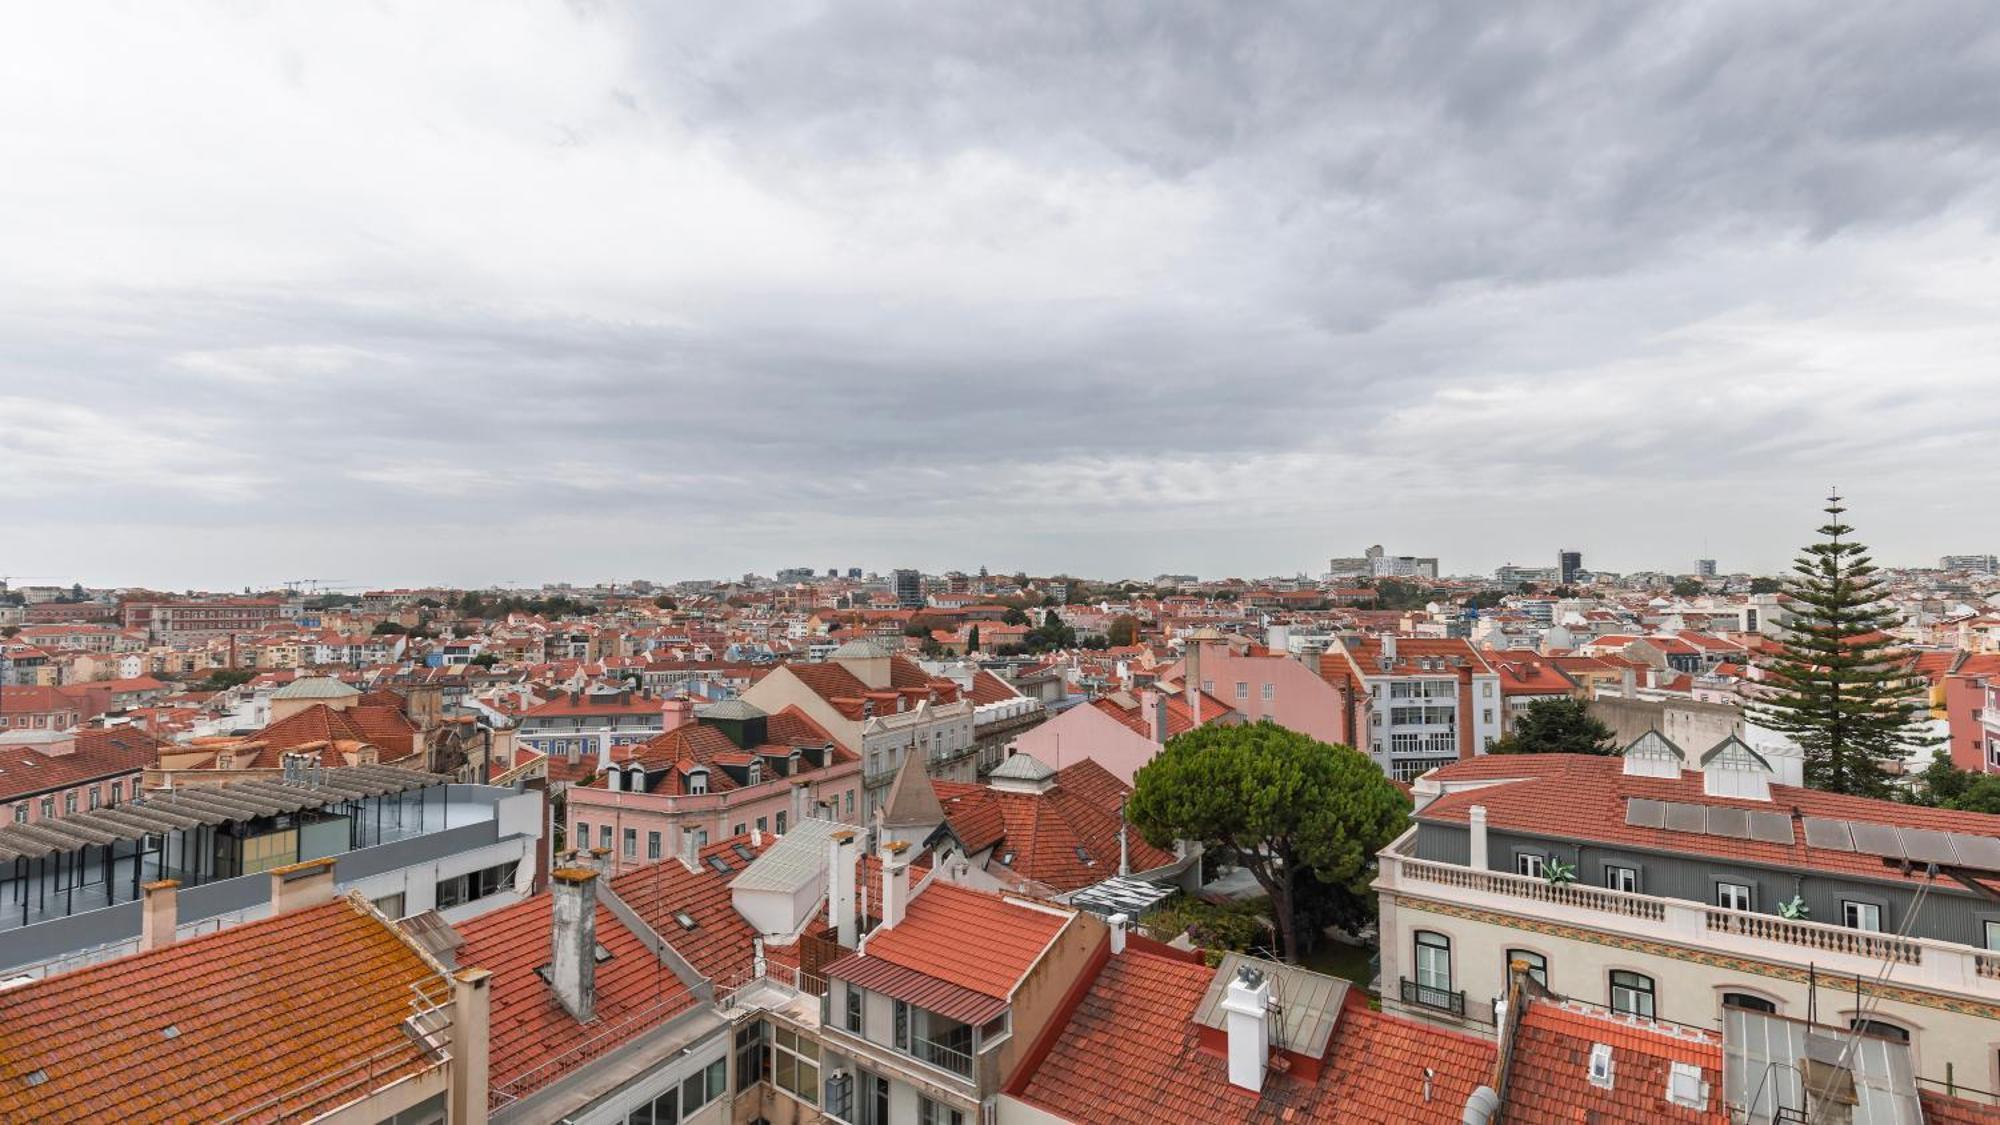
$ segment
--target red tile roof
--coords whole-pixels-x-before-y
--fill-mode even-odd
[[[937,979],[990,997],[1007,998],[1070,919],[1068,912],[1039,908],[936,880],[911,898],[902,922],[892,929],[878,929],[869,935],[865,949],[867,956],[893,962]]]
[[[966,1024],[983,1025],[1008,1010],[1007,1000],[981,994],[970,989],[941,980],[882,958],[850,954],[825,965],[824,975],[851,983],[869,991],[878,992]]]
[[[324,743],[323,763],[332,767],[348,764],[331,743],[342,741],[366,742],[377,747],[382,762],[393,762],[411,755],[417,729],[399,709],[379,706],[353,706],[338,711],[324,704],[316,704],[268,725],[249,737],[246,741],[262,742],[273,754],[272,766],[276,764],[274,753],[310,744]]]
[[[754,929],[735,910],[729,884],[748,865],[735,850],[739,846],[761,854],[776,838],[765,833],[762,846],[753,845],[751,835],[731,837],[702,848],[697,871],[690,871],[677,858],[622,873],[612,879],[612,890],[648,925],[701,973],[723,983],[747,975],[752,967]],[[733,868],[729,874],[718,873],[706,860],[717,855]],[[674,916],[683,911],[695,920],[696,928],[688,931]]]
[[[1730,1118],[1722,1103],[1722,1043],[1719,1035],[1690,1028],[1677,1030],[1583,1005],[1554,1000],[1526,1000],[1509,1052],[1504,1107],[1498,1119],[1504,1125],[1589,1121],[1612,1125],[1652,1125],[1656,1123],[1705,1123],[1728,1125]],[[1698,1066],[1708,1086],[1708,1100],[1701,1110],[1669,1102],[1665,1097],[1671,1064],[1678,1061]],[[1591,1084],[1588,1073],[1589,1059],[1595,1044],[1607,1044],[1612,1050],[1612,1080],[1609,1088]]]
[[[1330,1039],[1325,1060],[1316,1082],[1273,1071],[1258,1094],[1229,1084],[1226,1058],[1201,1046],[1194,1016],[1215,969],[1132,947],[1108,959],[1048,1053],[1027,1078],[1013,1083],[1020,1099],[1072,1121],[1098,1123],[1201,1123],[1253,1121],[1369,1123],[1458,1122],[1471,1091],[1490,1080],[1495,1051],[1488,1040],[1369,1010],[1358,989],[1351,991]],[[1426,1099],[1426,1067],[1433,1071]]]
[[[342,899],[29,983],[0,995],[0,1119],[12,1121],[113,1120],[124,1122],[204,1122],[246,1113],[249,1121],[274,1121],[281,1107],[294,1114],[324,1093],[300,1088],[385,1051],[378,1081],[431,1065],[402,1029],[416,986],[438,1005],[448,1001],[448,983],[392,926],[357,902]],[[29,1087],[27,1077],[39,1071],[47,1080]]]
[[[1791,845],[1627,825],[1626,799],[1632,797],[1847,820],[2000,837],[2000,816],[1922,807],[1772,783],[1770,802],[1705,795],[1701,773],[1690,770],[1673,779],[1625,775],[1620,757],[1591,755],[1509,755],[1480,757],[1442,766],[1430,775],[1439,782],[1519,779],[1443,795],[1415,814],[1419,821],[1467,823],[1471,805],[1485,806],[1491,827],[1530,835],[1690,852],[1794,869],[1803,867],[1894,880],[1925,878],[1921,865],[1908,874],[1876,856],[1807,846],[1795,823]]]
[[[1043,793],[1013,792],[968,783],[932,782],[953,832],[971,853],[994,845],[995,857],[987,869],[994,874],[1038,884],[1059,894],[1080,889],[1118,874],[1122,802],[1130,789],[1091,758],[1057,771],[1053,786]],[[1174,863],[1174,854],[1147,844],[1135,831],[1128,831],[1126,845],[1130,871],[1144,871]]]
[[[160,740],[136,728],[74,730],[59,733],[74,738],[73,752],[49,756],[30,746],[19,745],[0,747],[0,801],[14,800],[37,793],[79,785],[95,779],[124,777],[154,765],[160,748],[165,744]]]
[[[696,1003],[697,999],[666,965],[601,902],[595,912],[596,941],[610,952],[611,958],[595,966],[595,1019],[589,1024],[580,1023],[561,1005],[552,987],[534,971],[552,959],[552,897],[546,893],[456,925],[465,942],[456,953],[458,964],[483,968],[491,973],[490,1085],[497,1100],[501,1091],[519,1097],[547,1085],[596,1054],[656,1026]],[[590,1040],[592,1049],[546,1065]]]

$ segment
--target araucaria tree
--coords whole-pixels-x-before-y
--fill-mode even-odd
[[[1411,803],[1366,756],[1346,746],[1328,745],[1265,720],[1245,726],[1202,726],[1173,739],[1137,775],[1126,815],[1150,843],[1165,848],[1177,840],[1194,840],[1228,849],[1269,895],[1284,957],[1296,961],[1298,950],[1297,889],[1302,878],[1340,885],[1355,894],[1366,894],[1372,856],[1405,829]]]
[[[1802,750],[1807,786],[1870,798],[1889,796],[1893,777],[1886,767],[1905,759],[1909,752],[1936,741],[1923,732],[1921,690],[1906,673],[1904,662],[1887,630],[1899,623],[1894,611],[1880,602],[1877,579],[1865,546],[1849,538],[1854,529],[1841,520],[1845,511],[1837,494],[1828,499],[1828,522],[1817,530],[1822,540],[1804,548],[1783,588],[1791,600],[1780,652],[1760,663],[1769,696],[1751,706],[1755,721],[1794,740]]]

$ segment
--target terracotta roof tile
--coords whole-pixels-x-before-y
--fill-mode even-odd
[[[1005,898],[935,880],[909,902],[903,921],[893,929],[872,931],[867,940],[866,953],[984,995],[1006,999],[1070,919],[1068,914],[1011,902]]]

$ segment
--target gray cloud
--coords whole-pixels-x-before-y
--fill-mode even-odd
[[[198,22],[38,8],[7,19],[46,50],[1,82],[0,301],[0,498],[10,513],[8,568],[168,584],[266,582],[307,569],[384,582],[679,576],[791,565],[976,565],[1102,573],[1294,571],[1379,540],[1473,571],[1573,545],[1610,567],[1683,566],[1704,544],[1728,565],[1775,567],[1811,525],[1810,502],[1838,480],[1886,560],[1981,548],[1953,497],[1993,491],[2000,278],[1994,269],[2000,33],[1976,3],[1908,8],[1514,6],[1487,19],[1421,4],[1155,7],[1053,4],[998,8],[852,4],[371,8],[305,17],[218,7]]]

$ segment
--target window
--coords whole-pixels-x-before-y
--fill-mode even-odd
[[[845,1027],[850,1033],[861,1034],[863,1030],[863,995],[861,990],[850,984],[845,987]]]
[[[1628,893],[1637,893],[1639,889],[1638,871],[1631,867],[1607,864],[1605,868],[1605,886],[1610,889]]]
[[[1417,931],[1415,935],[1416,979],[1420,988],[1433,989],[1448,993],[1451,989],[1450,948],[1449,938],[1443,934],[1427,931]]]
[[[601,825],[599,829],[599,839],[598,846],[607,850],[611,848],[613,828],[611,825]]]
[[[784,835],[787,829],[787,814],[783,811],[779,811],[775,816],[775,831],[780,836]]]
[[[844,793],[844,810],[845,814],[851,816],[854,812],[854,791],[850,789]]]
[[[399,892],[372,900],[374,907],[391,920],[396,920],[404,917],[405,901],[405,895]]]
[[[756,821],[756,829],[760,834],[768,832],[768,818],[764,817],[759,817]]]
[[[1777,1010],[1776,1002],[1758,995],[1740,992],[1727,992],[1722,995],[1721,1000],[1725,1008],[1731,1007],[1774,1014]]]
[[[1518,853],[1515,858],[1517,874],[1533,878],[1540,878],[1545,876],[1545,857],[1539,854],[1523,853]]]
[[[741,836],[747,832],[747,825],[741,822],[733,826],[730,834],[733,836]]]
[[[1545,956],[1525,949],[1508,949],[1506,956],[1506,970],[1511,975],[1513,962],[1526,962],[1529,977],[1544,987],[1548,987],[1547,960]]]
[[[114,781],[110,786],[109,805],[114,807],[120,804],[123,798],[123,782]]]
[[[1984,921],[1982,924],[1983,944],[1987,950],[2000,951],[2000,921]]]
[[[627,858],[637,858],[637,828],[625,828],[623,832],[623,855]]]
[[[772,1072],[775,1085],[816,1106],[819,1101],[820,1045],[808,1036],[801,1036],[789,1028],[780,1026],[775,1029]]]
[[[26,823],[29,818],[29,806],[27,801],[17,802],[14,806],[14,821],[17,823]]]
[[[64,811],[66,815],[74,815],[78,810],[78,795],[74,790],[64,793]]]
[[[1910,1043],[1912,1036],[1909,1030],[1900,1026],[1880,1020],[1862,1018],[1850,1020],[1850,1028],[1869,1034],[1885,1037],[1906,1044]]]
[[[1275,692],[1275,684],[1267,682],[1261,685],[1261,696],[1262,700],[1268,702],[1274,700]]]
[[[689,791],[690,795],[700,795],[708,793],[708,775],[705,769],[691,770],[688,776]]]
[[[909,1051],[909,1036],[910,1010],[907,1002],[899,999],[894,1002],[894,1045],[900,1050]]]
[[[1875,904],[1846,900],[1842,902],[1843,924],[1850,928],[1879,933],[1882,929],[1881,907]]]
[[[439,881],[436,886],[436,908],[442,910],[513,889],[518,865],[516,861],[487,868]]]
[[[92,786],[88,791],[88,807],[93,810],[100,808],[101,798],[100,789],[96,786]]]
[[[650,830],[647,834],[647,859],[652,860],[658,860],[662,858],[662,842],[661,833]]]
[[[1490,708],[1482,710],[1482,723],[1491,724],[1494,720],[1494,711]]]
[[[1634,972],[1615,970],[1610,973],[1610,1006],[1615,1013],[1634,1015],[1649,1018],[1654,1017],[1654,983],[1652,978]]]
[[[920,1106],[919,1125],[964,1125],[963,1112],[957,1109],[934,1102],[927,1098],[920,1097]]]
[[[1247,700],[1249,697],[1249,686],[1247,682],[1241,681],[1235,682],[1235,697],[1239,700]]]
[[[1729,909],[1741,911],[1752,911],[1752,888],[1748,885],[1720,881],[1716,886],[1716,901],[1718,906]]]
[[[702,1070],[694,1073],[684,1080],[680,1088],[680,1107],[684,1115],[692,1116],[695,1111],[726,1092],[727,1084],[727,1059],[717,1059]]]
[[[55,801],[52,796],[42,797],[40,804],[40,815],[42,819],[49,819],[55,817]]]
[[[575,840],[577,849],[589,849],[591,838],[591,829],[588,823],[579,821],[576,826]]]

